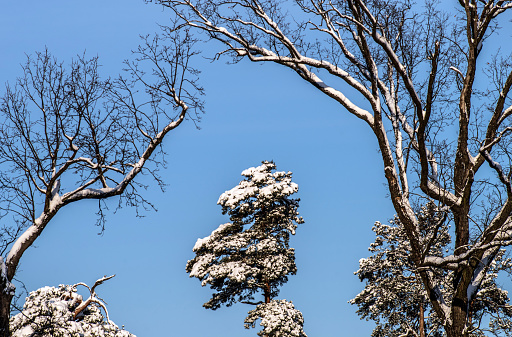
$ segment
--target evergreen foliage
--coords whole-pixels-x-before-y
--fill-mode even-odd
[[[443,324],[433,310],[428,299],[428,295],[415,271],[414,264],[410,257],[410,247],[405,230],[396,216],[388,225],[376,222],[372,229],[376,236],[375,242],[370,245],[369,250],[373,255],[359,261],[360,269],[355,273],[366,286],[350,303],[358,306],[357,313],[362,318],[375,321],[376,325],[371,337],[420,336],[420,311],[422,306],[424,313],[424,328],[425,336],[444,336]],[[471,336],[484,336],[485,330],[497,336],[509,336],[512,332],[512,307],[510,307],[508,293],[496,284],[499,271],[510,271],[512,266],[511,258],[505,258],[505,251],[501,250],[490,266],[482,285],[470,307]],[[433,243],[425,254],[432,256],[443,257],[446,250],[451,243],[451,238],[444,213],[439,210],[434,203],[427,203],[417,214],[423,237],[434,237]],[[439,289],[449,301],[449,295],[453,290],[453,273],[437,269],[432,269],[428,271],[441,286]],[[491,322],[488,328],[481,327],[481,322],[486,315]]]
[[[193,249],[196,256],[186,264],[186,272],[202,281],[202,286],[209,285],[215,291],[210,300],[203,305],[207,308],[215,310],[224,304],[229,307],[234,303],[239,302],[256,305],[256,309],[251,311],[246,321],[246,328],[254,327],[254,323],[259,317],[264,328],[260,334],[270,336],[306,336],[302,329],[303,321],[302,314],[294,308],[291,302],[273,300],[279,294],[279,287],[286,283],[289,275],[294,275],[296,270],[294,249],[289,247],[289,237],[295,233],[297,226],[305,221],[298,215],[299,200],[289,197],[298,191],[298,185],[291,181],[292,172],[275,171],[276,167],[273,162],[263,161],[262,165],[244,170],[241,175],[245,177],[237,186],[221,195],[217,203],[222,206],[222,212],[229,215],[231,222],[221,225],[206,238],[198,239]],[[256,294],[262,294],[264,298],[258,302],[255,298]]]

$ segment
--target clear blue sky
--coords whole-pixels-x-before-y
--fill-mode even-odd
[[[191,122],[179,127],[164,143],[169,166],[161,175],[169,185],[165,194],[153,187],[144,195],[157,206],[159,212],[148,212],[139,220],[129,208],[109,213],[105,235],[97,236],[95,202],[82,202],[63,209],[23,258],[18,275],[30,291],[46,285],[71,284],[82,281],[91,284],[105,273],[118,275],[98,289],[99,295],[106,299],[112,320],[140,337],[173,336],[205,337],[256,336],[256,330],[244,330],[243,321],[250,306],[241,304],[215,311],[206,310],[202,306],[212,292],[185,273],[185,262],[193,256],[192,248],[198,237],[204,237],[227,220],[216,203],[219,195],[239,183],[241,171],[264,160],[274,160],[279,170],[292,171],[299,186],[300,212],[307,222],[300,226],[291,244],[296,248],[298,271],[282,289],[280,298],[292,300],[305,317],[305,331],[310,337],[369,336],[374,324],[360,320],[348,302],[364,287],[353,273],[358,267],[358,259],[368,256],[367,248],[374,238],[371,228],[375,220],[385,221],[394,214],[385,190],[382,166],[374,139],[368,128],[288,70],[272,65],[257,65],[244,62],[237,65],[226,65],[223,60],[213,63],[201,60],[202,84],[206,90],[206,113],[198,131]],[[121,63],[139,43],[138,35],[157,31],[157,22],[165,24],[167,14],[155,5],[145,5],[142,0],[114,0],[92,1],[59,0],[29,1],[2,1],[0,13],[0,82],[13,81],[21,72],[20,63],[25,62],[25,54],[43,50],[46,45],[55,57],[66,62],[86,50],[89,56],[99,55],[103,77],[116,76],[122,67]],[[211,56],[214,50],[211,45],[205,45],[205,54]],[[108,203],[113,210],[117,201],[113,200]]]

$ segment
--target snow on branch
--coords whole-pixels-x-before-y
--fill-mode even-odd
[[[208,33],[211,38],[217,40],[226,45],[228,49],[218,54],[224,54],[232,50],[239,57],[246,57],[255,62],[273,62],[284,65],[294,70],[303,78],[330,97],[336,100],[356,116],[366,121],[369,125],[373,127],[373,117],[371,113],[356,104],[343,93],[323,81],[318,73],[314,72],[307,66],[319,69],[324,69],[343,80],[370,100],[374,99],[367,88],[341,68],[325,60],[318,60],[302,55],[294,41],[295,39],[290,37],[288,31],[283,29],[278,22],[282,19],[269,13],[269,8],[257,2],[245,5],[243,1],[223,4],[230,6],[230,11],[237,13],[231,16],[221,14],[221,10],[209,14],[205,14],[202,2],[195,4],[191,1],[159,0],[160,4],[171,9],[184,20],[189,27],[200,29]],[[251,44],[252,39],[242,35],[241,32],[246,32],[245,25],[252,28],[263,36],[271,36],[276,43],[273,48],[260,45]],[[237,8],[252,9],[251,14],[253,20],[241,20],[242,14]],[[280,9],[277,3],[270,9],[275,13]],[[181,11],[181,7],[189,10],[192,17]]]
[[[15,291],[15,286],[9,281],[7,273],[7,267],[2,256],[0,256],[0,291],[4,294],[10,295],[14,295]]]
[[[158,173],[159,167],[166,162],[157,156],[164,138],[187,118],[196,122],[204,108],[200,97],[204,91],[198,84],[199,71],[191,66],[190,59],[197,55],[194,45],[196,41],[186,30],[171,30],[153,38],[145,37],[141,45],[134,53],[134,59],[127,62],[126,75],[113,80],[101,78],[98,72],[99,67],[97,58],[88,59],[81,55],[67,67],[53,58],[47,50],[29,57],[23,68],[23,75],[14,87],[8,87],[0,108],[0,115],[4,116],[0,130],[1,171],[11,173],[0,175],[2,198],[0,208],[17,216],[16,221],[23,230],[9,246],[5,262],[8,280],[12,280],[20,259],[62,207],[84,199],[104,199],[116,196],[128,200],[137,207],[152,205],[138,192],[139,183],[134,180],[142,172],[152,175],[159,186],[163,188],[164,184]],[[104,224],[104,216],[99,203],[100,224]],[[35,123],[41,127],[31,127]]]
[[[510,179],[510,172],[507,176],[502,167],[497,161],[493,160],[488,150],[494,146],[495,144],[499,143],[502,138],[508,133],[512,131],[512,127],[508,127],[501,131],[498,136],[486,145],[481,147],[479,150],[479,152],[485,159],[488,163],[490,167],[496,171],[500,180],[506,187],[509,198],[512,198],[512,185]]]
[[[81,314],[91,303],[95,303],[102,307],[105,311],[106,317],[108,323],[113,324],[110,320],[108,314],[104,301],[96,295],[95,288],[111,278],[115,277],[115,274],[110,276],[105,276],[101,278],[96,281],[92,288],[88,286],[84,283],[77,283],[71,287],[76,291],[76,287],[79,285],[86,287],[89,290],[90,294],[89,298],[81,303],[73,312],[73,318],[77,319],[77,316]]]
[[[77,336],[90,337],[100,336],[109,337],[136,337],[124,329],[119,329],[117,325],[109,320],[105,302],[96,295],[95,287],[114,276],[109,276],[98,280],[92,288],[88,287],[85,283],[78,283],[74,285],[61,285],[57,287],[46,286],[35,291],[30,292],[21,312],[10,319],[10,329],[13,337],[28,337],[32,336],[51,337],[57,336],[66,337],[73,337]],[[77,292],[77,285],[82,285],[89,289],[91,296],[85,301]],[[106,316],[104,319],[100,308],[104,309]],[[79,315],[75,314],[79,309]]]

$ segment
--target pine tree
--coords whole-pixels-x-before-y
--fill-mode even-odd
[[[404,228],[396,216],[388,225],[376,222],[372,229],[376,236],[375,242],[370,245],[369,250],[373,255],[359,261],[360,268],[355,274],[366,283],[365,287],[350,303],[358,306],[357,315],[377,323],[371,337],[426,336],[444,336],[443,325],[429,303],[428,295],[415,271],[414,264],[410,257],[410,248]],[[512,313],[507,292],[498,287],[496,281],[499,271],[510,270],[512,263],[511,258],[505,258],[505,251],[502,250],[491,265],[475,299],[471,304],[469,322],[473,325],[468,327],[471,336],[483,336],[484,328],[479,324],[486,315],[491,323],[486,331],[498,336],[510,336]],[[439,210],[434,203],[427,203],[417,214],[423,236],[433,238],[431,245],[426,253],[431,256],[443,257],[446,250],[451,243],[451,237],[444,213]],[[428,274],[442,286],[438,289],[449,299],[448,295],[453,289],[453,273],[432,269]]]
[[[273,162],[264,161],[261,166],[246,169],[241,173],[245,178],[237,186],[221,195],[217,203],[222,206],[222,212],[229,215],[231,222],[222,225],[212,232],[210,236],[198,240],[193,249],[197,256],[187,262],[186,270],[191,276],[198,278],[204,286],[208,284],[215,291],[210,300],[203,307],[215,310],[224,304],[230,306],[237,302],[255,305],[255,309],[250,311],[245,321],[245,328],[254,327],[256,320],[261,319],[262,330],[258,335],[271,337],[286,336],[307,337],[303,330],[303,318],[301,312],[296,310],[291,302],[275,299],[281,286],[288,281],[288,275],[293,275],[297,272],[294,249],[289,247],[290,235],[294,235],[298,224],[305,222],[298,214],[299,200],[289,197],[298,191],[298,185],[291,181],[292,172],[274,171],[276,167]],[[257,295],[263,296],[262,300],[256,300]]]

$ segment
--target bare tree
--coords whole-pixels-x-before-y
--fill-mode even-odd
[[[119,205],[151,207],[138,190],[144,186],[134,180],[138,174],[151,174],[162,188],[164,183],[157,174],[158,166],[165,163],[160,146],[167,135],[187,118],[196,120],[203,106],[199,99],[202,89],[197,85],[198,71],[189,65],[190,58],[195,56],[194,41],[186,31],[177,32],[169,29],[161,37],[145,38],[143,44],[134,52],[135,60],[125,62],[128,78],[102,79],[98,72],[98,58],[77,57],[67,68],[46,51],[29,58],[23,68],[23,73],[14,86],[7,85],[5,94],[0,101],[1,124],[0,129],[0,208],[3,218],[0,246],[0,337],[9,336],[10,305],[15,291],[12,281],[23,255],[39,236],[60,209],[74,202],[86,199],[98,199],[99,226],[104,226],[103,200],[119,195]]]
[[[510,58],[497,52],[485,62],[479,57],[498,28],[503,14],[512,8],[512,1],[493,1],[460,0],[440,9],[436,0],[427,0],[417,5],[407,0],[294,0],[286,1],[264,0],[157,0],[158,4],[169,8],[183,19],[183,26],[196,28],[224,46],[216,56],[231,55],[235,61],[247,59],[253,62],[272,62],[294,70],[298,75],[366,124],[378,143],[391,201],[407,234],[416,271],[430,297],[431,304],[450,337],[468,336],[472,330],[468,309],[480,286],[482,279],[500,248],[511,243],[512,186],[509,154],[512,74]],[[414,208],[429,201],[435,202],[440,209],[449,213],[448,221],[453,224],[455,241],[451,252],[441,257],[428,256],[428,251],[438,236],[435,229],[426,236],[422,235]],[[453,274],[454,286],[450,294],[444,296],[432,274],[434,269],[443,269]],[[487,165],[495,174],[482,170]]]

